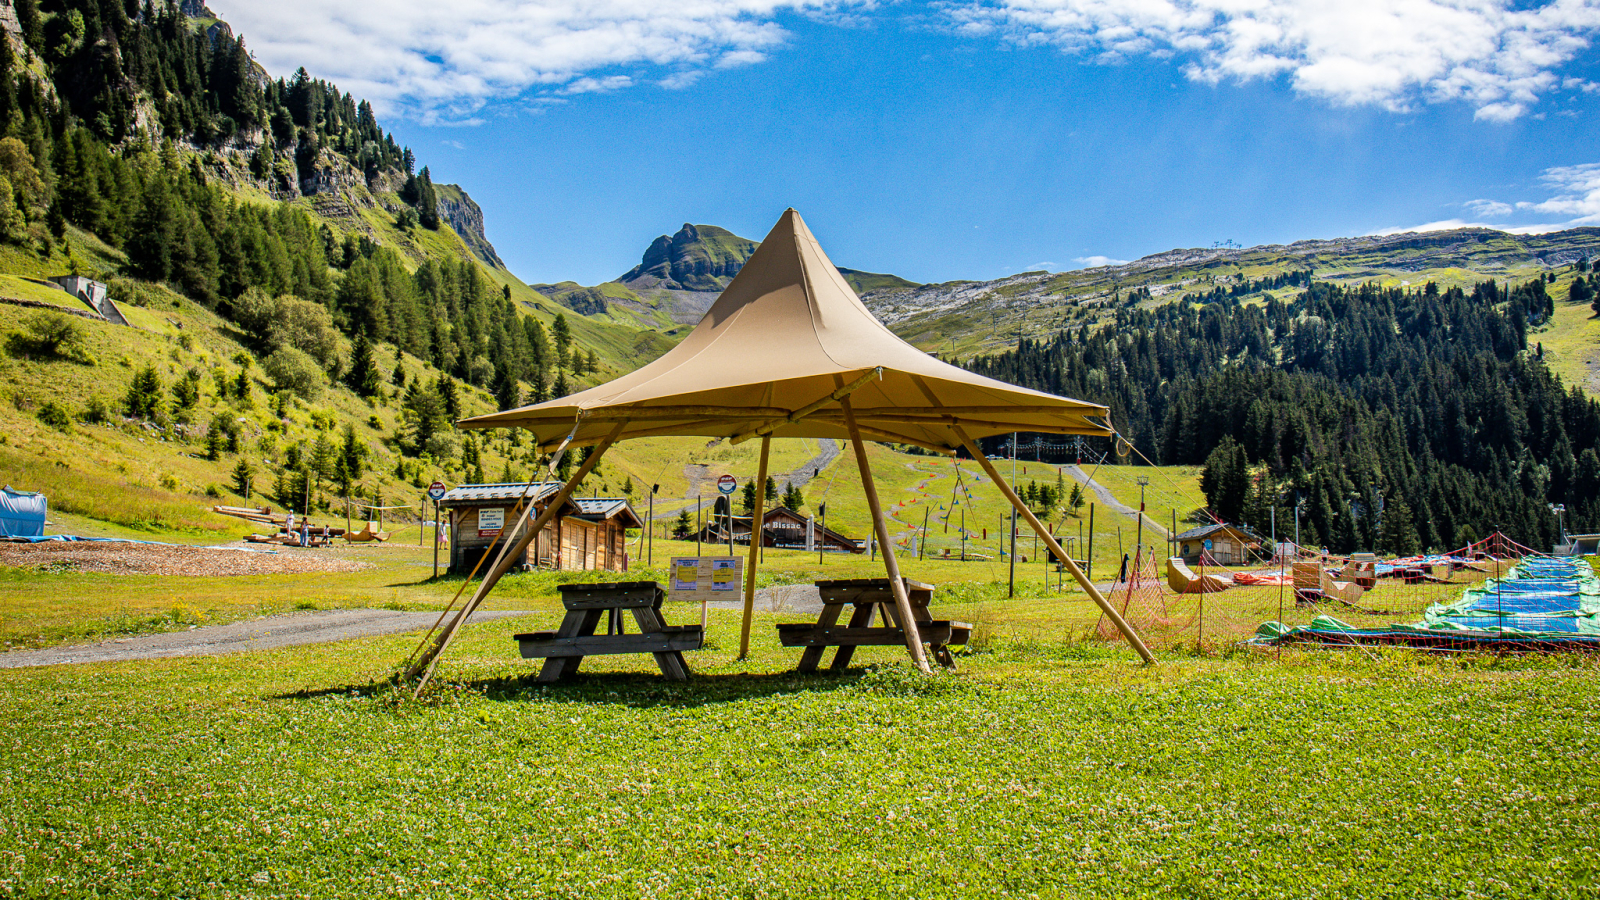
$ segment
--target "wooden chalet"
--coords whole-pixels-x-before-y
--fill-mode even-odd
[[[1221,565],[1242,565],[1249,562],[1249,548],[1260,546],[1263,539],[1247,529],[1224,524],[1218,524],[1194,528],[1177,535],[1174,539],[1178,554],[1188,564],[1198,564],[1209,546],[1211,559]]]
[[[763,513],[762,543],[764,547],[818,551],[818,541],[825,552],[865,553],[864,543],[828,528],[824,528],[817,519],[803,515],[784,507],[777,507]],[[729,516],[712,515],[700,535],[700,540],[707,543],[726,543],[728,539]],[[751,516],[732,516],[733,543],[748,546],[750,542]]]
[[[642,527],[642,521],[623,498],[567,498],[532,543],[513,560],[513,566],[576,570],[626,571],[626,530]],[[533,497],[536,517],[560,491],[560,483],[461,485],[449,491],[439,502],[440,509],[448,513],[447,525],[451,537],[449,573],[467,575],[485,554],[521,537],[520,532],[501,534],[515,525],[521,515],[515,512],[520,497]]]

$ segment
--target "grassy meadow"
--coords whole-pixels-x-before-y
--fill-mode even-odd
[[[0,671],[0,711],[11,724],[0,743],[0,895],[19,897],[473,897],[1116,897],[1166,895],[1215,897],[1586,897],[1596,890],[1594,749],[1600,736],[1595,670],[1586,660],[1427,658],[1400,653],[1169,654],[1147,669],[1120,647],[1001,637],[960,658],[961,674],[915,677],[892,648],[863,650],[847,675],[798,676],[760,613],[751,660],[734,660],[735,613],[712,611],[713,646],[689,656],[695,677],[684,686],[661,682],[647,659],[602,658],[574,685],[536,686],[508,635],[552,621],[550,606],[519,619],[469,628],[434,686],[418,701],[385,682],[415,635],[213,658]]]
[[[419,637],[409,634],[227,656],[0,670],[0,876],[0,897],[811,897],[1030,897],[1593,896],[1597,879],[1593,751],[1600,739],[1600,691],[1588,657],[1435,657],[1398,651],[1245,650],[1236,643],[1282,603],[1278,589],[1235,590],[1203,598],[1213,640],[1158,642],[1158,665],[1144,668],[1126,647],[1093,639],[1098,612],[1080,591],[1046,588],[1042,565],[1019,565],[1016,597],[1008,596],[1004,564],[904,556],[906,575],[938,584],[933,613],[976,624],[955,673],[916,676],[898,648],[862,648],[848,673],[798,676],[772,625],[805,616],[756,609],[750,659],[737,660],[739,611],[711,609],[707,647],[689,654],[690,683],[663,683],[648,657],[594,657],[574,684],[538,686],[510,635],[559,623],[558,581],[613,575],[545,572],[508,576],[488,605],[527,614],[467,628],[420,699],[390,679]],[[431,576],[431,554],[401,535],[386,545],[323,550],[372,564],[357,574],[173,579],[0,567],[0,640],[12,648],[226,621],[294,609],[370,606],[440,609],[464,582]],[[864,556],[767,550],[761,585],[877,575],[882,563]],[[885,476],[915,486],[947,461],[897,457],[878,447]],[[694,552],[693,542],[659,541],[629,576],[664,580],[668,556]],[[669,603],[668,622],[693,622],[697,607]],[[66,523],[87,532],[97,523],[68,513]]]

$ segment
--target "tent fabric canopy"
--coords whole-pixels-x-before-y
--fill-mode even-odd
[[[1018,431],[1100,436],[1112,436],[1107,407],[1014,386],[943,363],[894,335],[870,313],[830,261],[797,212],[789,208],[693,331],[679,345],[648,365],[600,386],[532,406],[460,420],[462,429],[524,427],[547,449],[571,434],[573,446],[593,445],[608,435],[619,420],[628,420],[618,439],[665,435],[742,439],[768,433],[774,437],[849,438],[839,397],[847,393],[863,436],[875,440],[903,442],[948,452],[962,445],[949,426],[957,423],[975,438]]]

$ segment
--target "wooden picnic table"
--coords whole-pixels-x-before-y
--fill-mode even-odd
[[[833,671],[845,671],[857,646],[904,646],[906,639],[888,578],[823,581],[816,583],[824,605],[815,623],[778,624],[777,628],[782,646],[804,648],[798,667],[799,672],[815,672],[827,647],[839,647],[829,668]],[[931,619],[928,611],[933,585],[903,579],[922,641],[929,644],[937,661],[948,669],[956,667],[948,645],[965,645],[970,638],[972,625],[964,622]],[[845,606],[855,607],[846,626],[837,625]],[[872,625],[880,609],[884,626]]]
[[[651,652],[666,679],[685,681],[689,673],[681,651],[701,649],[704,632],[700,625],[668,626],[661,617],[660,608],[667,592],[656,582],[636,582],[558,585],[567,612],[559,629],[515,635],[522,658],[546,660],[536,681],[546,683],[575,675],[585,656]],[[640,633],[626,634],[622,612],[630,610]],[[608,618],[606,634],[595,634],[602,617]]]

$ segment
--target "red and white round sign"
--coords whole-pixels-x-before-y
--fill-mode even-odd
[[[726,495],[734,492],[737,488],[737,480],[731,474],[724,474],[718,479],[717,484],[719,492]]]

